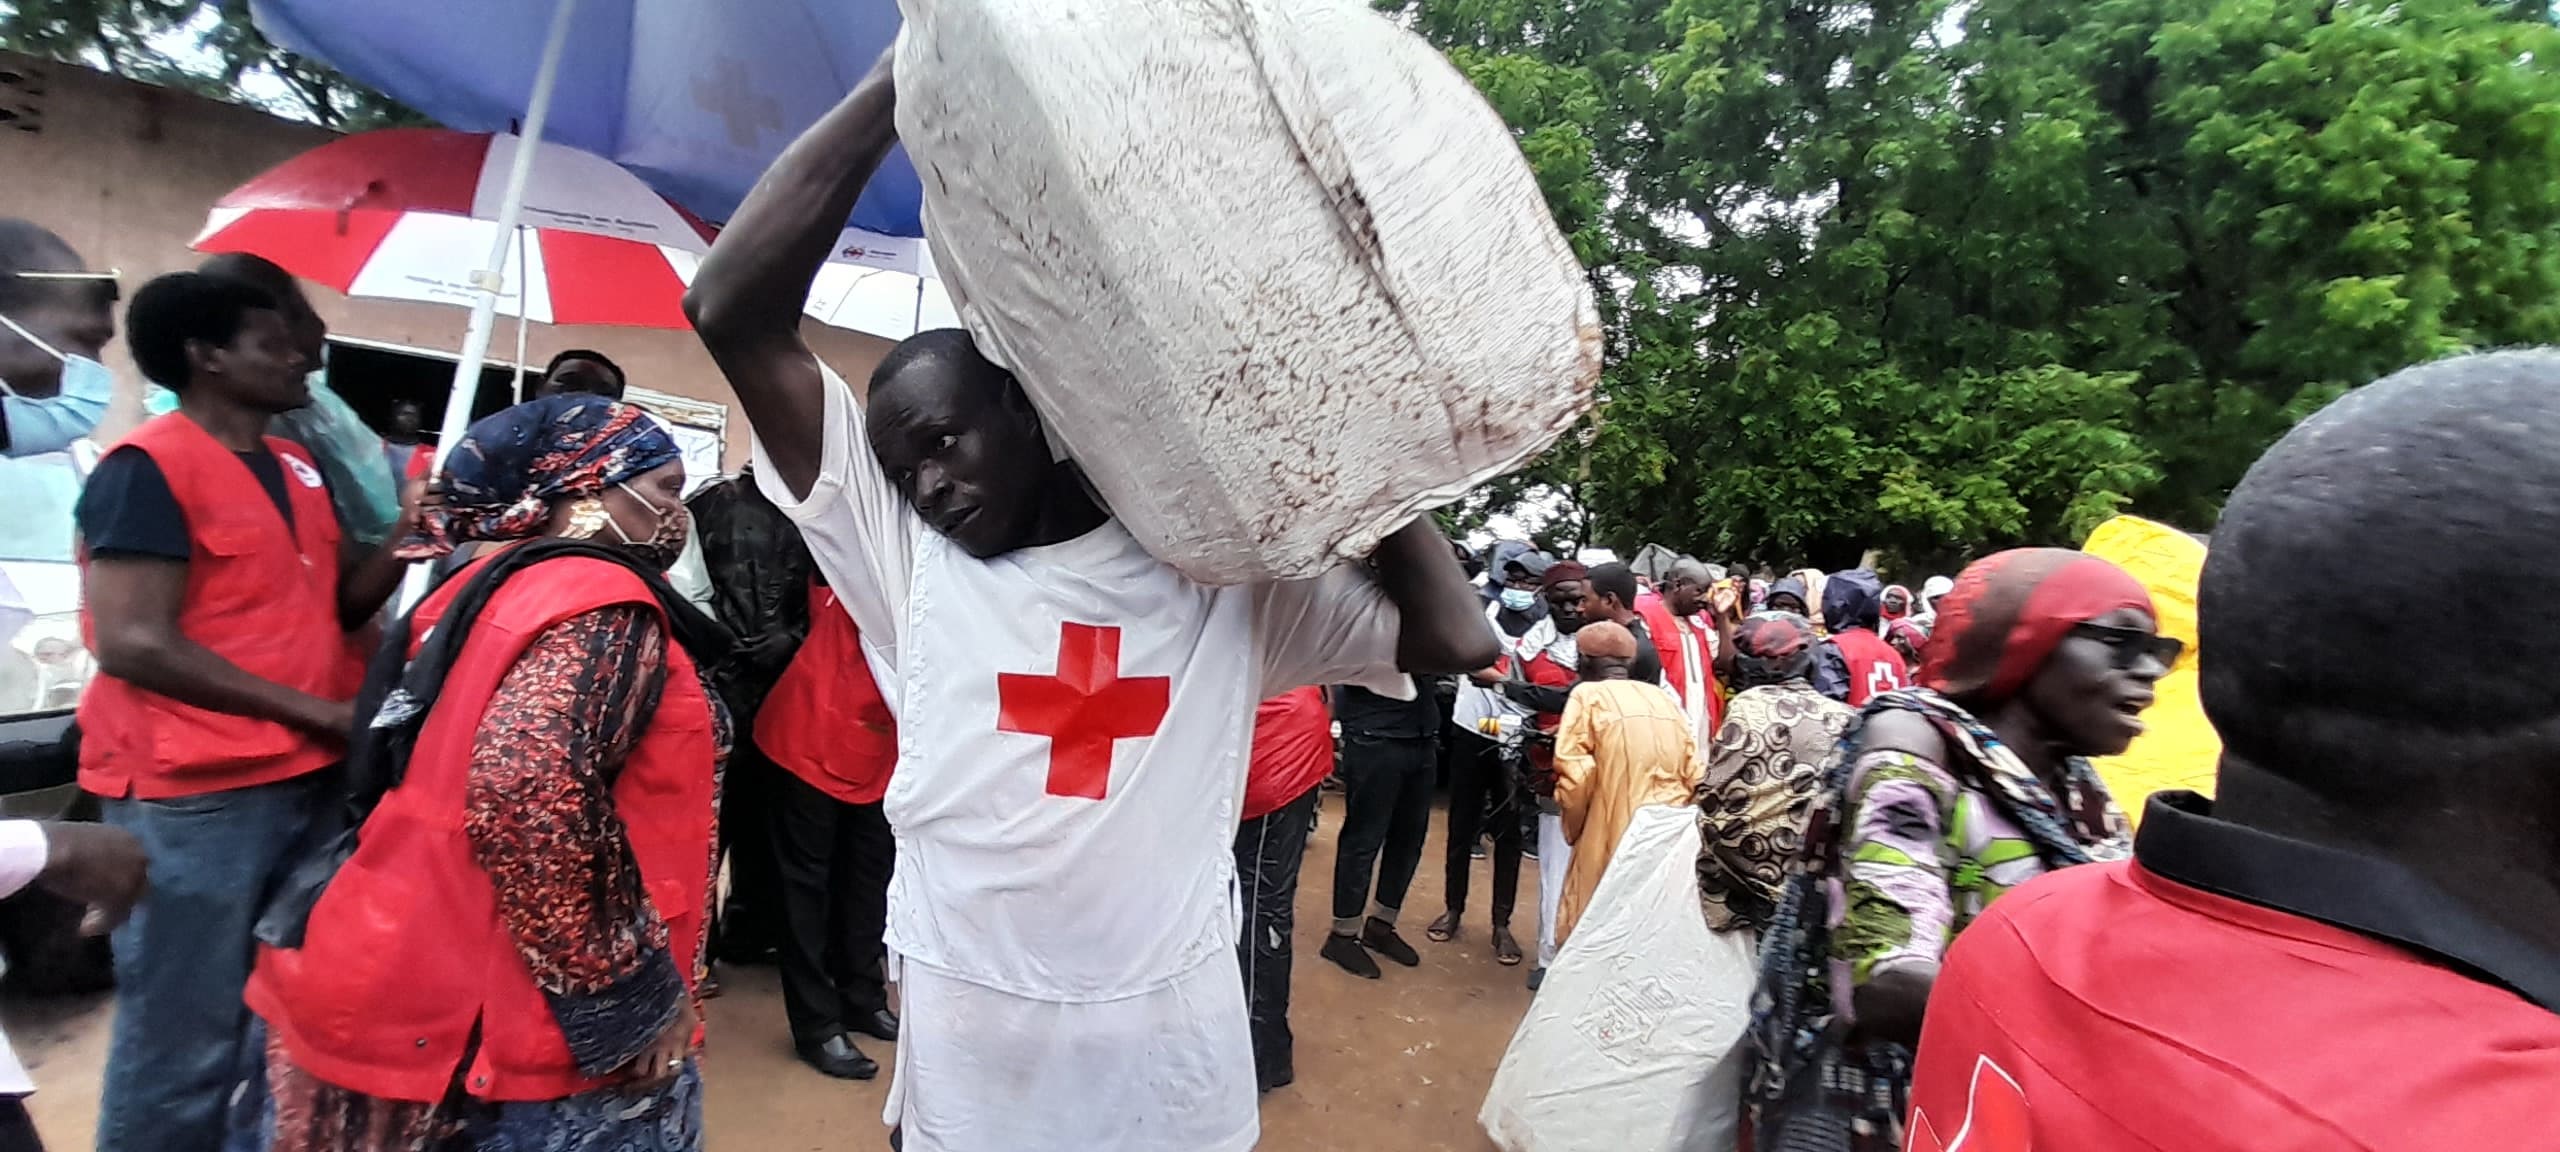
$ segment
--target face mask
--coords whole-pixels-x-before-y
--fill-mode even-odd
[[[1534,590],[1511,588],[1506,587],[1499,593],[1499,601],[1504,609],[1515,612],[1528,611],[1534,605],[1536,597]]]
[[[643,561],[661,570],[672,566],[685,550],[690,513],[680,504],[672,510],[663,509],[625,482],[616,485],[658,516],[658,522],[652,534],[644,538],[636,538],[626,532],[618,520],[609,518],[607,523],[620,541],[640,556]]]
[[[63,451],[95,430],[114,394],[114,377],[99,360],[62,353],[6,316],[0,316],[0,325],[62,363],[59,392],[53,398],[25,398],[0,380],[0,418],[5,420],[8,433],[8,455],[16,457]]]

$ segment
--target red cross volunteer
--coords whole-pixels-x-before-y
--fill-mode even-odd
[[[886,1120],[918,1149],[1108,1148],[1118,1152],[1243,1152],[1259,1139],[1253,1063],[1237,958],[1232,851],[1256,701],[1305,683],[1360,683],[1402,696],[1412,688],[1396,667],[1400,614],[1363,571],[1346,567],[1309,581],[1219,588],[1195,583],[1150,555],[1114,520],[1074,539],[977,560],[924,524],[867,449],[864,412],[840,376],[825,369],[823,459],[807,499],[796,499],[758,443],[756,476],[765,493],[798,523],[827,579],[859,626],[865,654],[896,715],[900,759],[883,804],[899,840],[886,935],[904,1014]]]

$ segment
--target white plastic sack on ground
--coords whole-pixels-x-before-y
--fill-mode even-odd
[[[1741,1048],[1757,968],[1755,941],[1749,932],[1717,933],[1708,928],[1700,909],[1695,864],[1700,843],[1695,808],[1655,805],[1636,812],[1586,911],[1551,968],[1501,1061],[1478,1119],[1502,1152],[1732,1152],[1740,1132]]]
[[[1052,431],[1143,545],[1196,579],[1222,584],[1312,575],[1543,450],[1589,406],[1601,364],[1601,332],[1587,283],[1505,125],[1438,52],[1354,0],[901,0],[897,127],[921,178],[931,250],[960,317],[984,351],[1019,375]]]

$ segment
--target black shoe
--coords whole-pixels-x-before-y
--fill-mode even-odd
[[[885,1041],[895,1042],[899,1037],[899,1017],[893,1012],[885,1008],[871,1013],[857,1014],[852,1021],[852,1030]]]
[[[1356,937],[1330,933],[1320,951],[1322,957],[1335,963],[1353,975],[1372,980],[1380,979],[1383,974],[1374,959],[1370,957]]]
[[[1540,990],[1542,983],[1547,971],[1545,967],[1536,967],[1531,970],[1526,979],[1527,988],[1534,993]]]
[[[1294,1071],[1290,1061],[1281,1061],[1277,1067],[1268,1069],[1257,1069],[1258,1093],[1265,1093],[1288,1086],[1294,1082]]]
[[[869,1080],[875,1078],[879,1070],[878,1064],[858,1049],[849,1034],[840,1033],[817,1046],[799,1046],[796,1051],[800,1059],[819,1072],[830,1077],[849,1080]]]
[[[1399,936],[1393,927],[1373,918],[1365,925],[1362,940],[1368,950],[1374,951],[1403,966],[1416,968],[1420,960],[1418,952]]]

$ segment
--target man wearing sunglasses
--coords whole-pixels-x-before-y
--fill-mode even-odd
[[[2217,655],[2201,669],[2202,704],[2223,738],[2216,799],[2171,792],[2152,797],[2129,861],[2063,870],[2010,892],[1957,940],[1933,988],[1918,1058],[1906,1148],[2220,1152],[2282,1148],[2420,1150],[2550,1146],[2560,1062],[2560,742],[2560,681],[2547,654],[2560,649],[2560,621],[2517,615],[2495,631],[2447,627],[2445,615],[2352,613],[2343,572],[2420,563],[2447,576],[2438,593],[2457,609],[2501,603],[2512,588],[2537,584],[2560,558],[2548,527],[2560,512],[2560,354],[2547,349],[2459,357],[2407,370],[2352,393],[2302,424],[2258,461],[2229,499],[2200,578],[2199,635]],[[2084,625],[2081,632],[2128,658],[2156,641]],[[2354,629],[2307,623],[2355,617]]]

